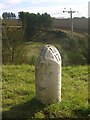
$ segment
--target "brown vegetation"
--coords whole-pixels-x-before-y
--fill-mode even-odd
[[[88,30],[88,19],[84,18],[74,18],[73,21],[73,25],[74,31],[79,32],[86,32],[87,34]],[[71,29],[70,26],[71,28],[71,23],[70,19],[54,19],[54,23],[53,23],[56,28],[70,30]]]

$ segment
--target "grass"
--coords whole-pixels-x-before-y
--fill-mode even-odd
[[[74,34],[72,35],[80,36],[81,37],[85,37],[83,36],[87,35],[87,33],[77,32],[76,31],[72,33]],[[71,34],[71,31],[69,30],[62,29],[61,31],[65,32],[66,33]]]
[[[3,48],[3,55],[2,60],[3,58],[3,64],[11,64],[11,61],[12,63],[13,64],[26,64],[35,65],[35,62],[37,58],[40,48],[45,45],[48,44],[54,45],[59,51],[61,55],[63,61],[63,65],[83,65],[87,64],[88,57],[88,37],[87,35],[83,35],[82,37],[79,35],[75,35],[74,33],[73,37],[68,33],[66,33],[58,29],[53,29],[46,31],[42,31],[34,36],[32,36],[34,37],[25,41],[16,47],[14,51],[14,56],[12,53],[11,49],[7,49],[5,45]],[[11,60],[12,54],[14,58],[13,61],[12,61]]]
[[[32,65],[3,65],[3,71],[2,75],[3,75],[2,91],[3,99],[2,97],[3,103],[2,109],[3,111],[3,118],[14,118],[18,119],[23,118],[21,119],[29,120],[32,118],[45,118],[43,119],[52,118],[66,118],[64,117],[73,118],[78,118],[76,119],[82,118],[87,119],[90,111],[90,109],[88,109],[88,66],[72,66],[62,67],[62,100],[60,103],[56,103],[48,105],[45,105],[36,100],[35,95],[35,77],[34,75],[35,71],[35,67]]]

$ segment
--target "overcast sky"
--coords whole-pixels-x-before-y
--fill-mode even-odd
[[[71,16],[67,13],[63,13],[64,8],[66,8],[66,10],[70,10],[71,7],[73,9],[71,10],[79,11],[75,13],[74,12],[73,17],[80,17],[85,16],[83,17],[88,17],[88,2],[90,1],[86,0],[0,0],[0,17],[2,13],[5,12],[13,12],[17,14],[17,13],[21,11],[33,13],[43,13],[47,12],[49,14],[53,17],[67,17]]]

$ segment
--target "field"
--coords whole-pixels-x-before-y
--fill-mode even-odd
[[[88,33],[88,19],[81,17],[83,18],[73,18],[73,28],[74,32],[77,31],[75,32]],[[54,20],[54,24],[56,28],[62,28],[60,29],[64,28],[63,29],[71,30],[71,29],[70,25],[71,27],[71,22],[69,18],[67,19],[56,19]]]
[[[90,111],[88,101],[90,99],[88,95],[88,64],[87,66],[88,58],[88,38],[89,36],[87,34],[73,33],[73,36],[71,36],[70,31],[58,29],[58,27],[46,30],[41,29],[40,31],[36,32],[36,34],[32,37],[26,39],[23,35],[18,33],[18,31],[14,32],[12,30],[18,29],[18,26],[21,26],[21,22],[17,21],[17,22],[14,20],[10,22],[8,21],[3,21],[3,25],[6,24],[10,26],[8,30],[7,28],[7,32],[3,31],[3,36],[2,43],[3,41],[2,55],[2,59],[3,63],[2,68],[2,79],[3,77],[2,84],[2,111],[3,119],[14,119],[19,120],[17,119],[29,120],[32,118],[44,118],[45,120],[49,118],[77,118],[77,120],[81,119],[89,119],[90,115]],[[45,44],[50,44],[55,46],[58,50],[60,53],[62,60],[62,92],[61,96],[62,100],[60,103],[57,103],[45,105],[36,99],[35,88],[35,63],[38,56],[39,51],[43,45],[47,45]],[[19,32],[22,33],[22,30]],[[12,34],[15,33],[14,35]],[[18,34],[20,35],[19,37]]]
[[[29,120],[32,118],[45,118],[43,119],[52,118],[76,118],[79,120],[81,117],[81,120],[84,119],[89,119],[90,110],[88,107],[88,66],[63,66],[62,69],[62,100],[60,103],[56,103],[48,105],[45,105],[36,100],[35,95],[35,75],[34,77],[35,71],[35,67],[32,65],[28,65],[22,64],[24,65],[3,65],[3,69],[2,76],[3,76],[2,91],[3,99],[2,97],[3,103],[2,109],[3,111],[3,119],[8,118],[14,118],[19,119],[21,118],[25,120]]]

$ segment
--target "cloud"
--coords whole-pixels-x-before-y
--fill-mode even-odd
[[[2,2],[0,3],[5,5],[9,4],[10,5],[20,3],[23,1],[21,0],[5,0]]]
[[[2,0],[2,2],[0,2],[0,10],[1,8],[0,12],[4,13],[2,12],[6,11],[9,12],[11,11],[15,13],[19,13],[17,12],[22,11],[36,13],[43,13],[47,12],[48,13],[52,16],[59,17],[57,16],[62,17],[66,16],[69,17],[71,16],[67,13],[63,14],[63,12],[62,12],[65,7],[68,9],[66,10],[70,10],[71,7],[73,9],[71,10],[80,11],[77,13],[73,14],[73,16],[87,16],[88,11],[87,8],[87,1],[85,4],[85,1],[85,0],[82,0],[83,1],[84,1],[83,4],[81,1],[81,5],[80,2],[81,0],[79,1],[79,2],[70,0],[66,1],[68,0]]]
[[[47,2],[47,0],[30,0],[27,2],[33,3],[31,4],[36,4],[40,3]]]
[[[21,3],[23,1],[21,0],[7,0],[6,3],[13,4]]]
[[[22,0],[4,0],[4,1],[0,3],[0,9],[3,10],[7,9],[11,7],[16,4],[18,4],[22,2]]]
[[[88,17],[90,17],[90,0],[88,3]]]
[[[5,5],[4,3],[0,3],[0,9],[2,9],[6,6]]]

